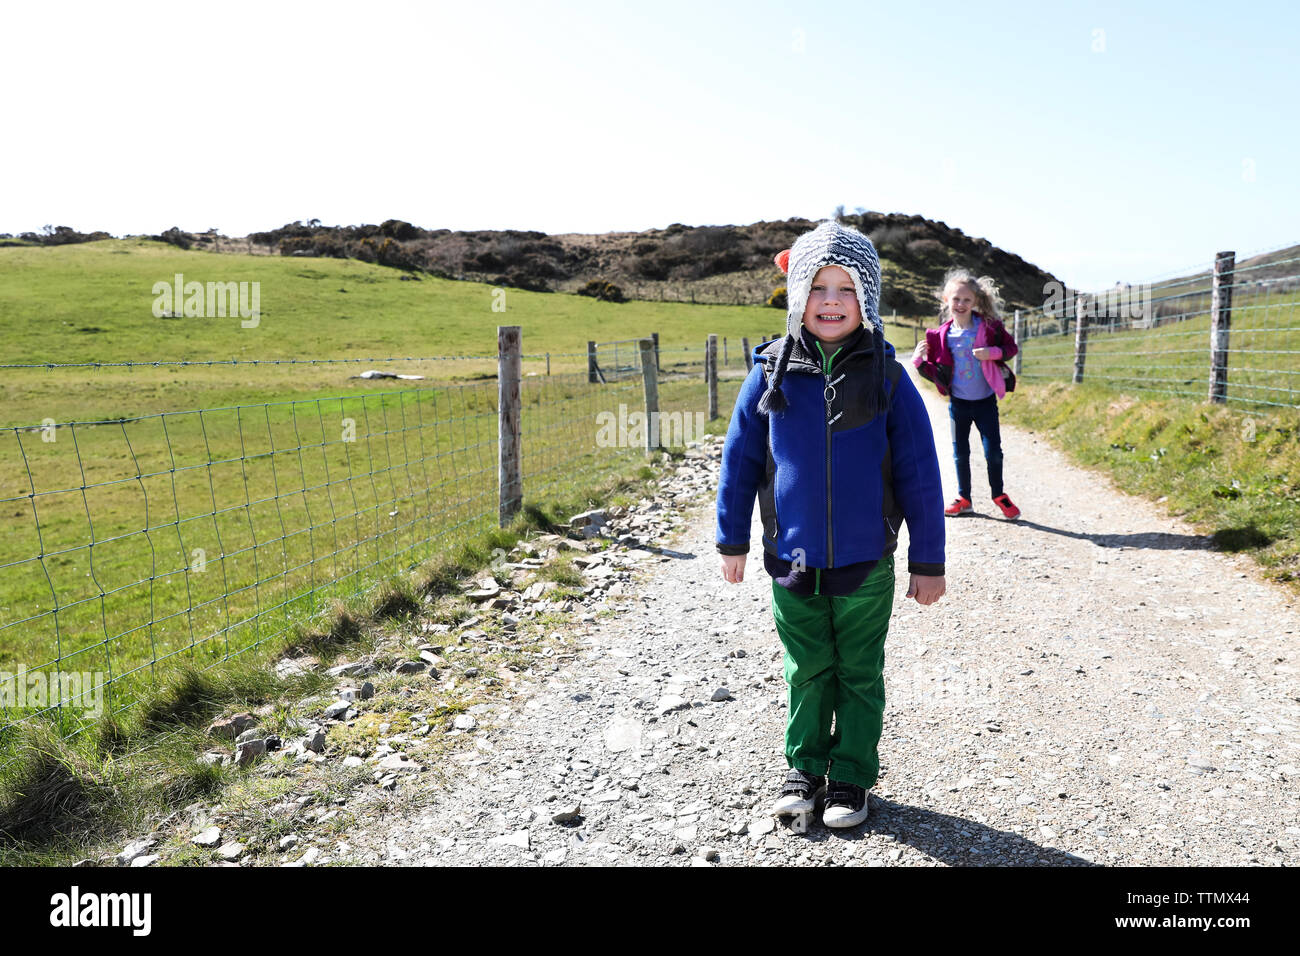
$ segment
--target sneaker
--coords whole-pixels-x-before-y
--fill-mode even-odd
[[[831,780],[827,786],[825,808],[823,814],[823,822],[825,826],[833,828],[846,828],[856,826],[866,820],[868,815],[868,794],[864,788],[855,784]]]
[[[1006,493],[993,498],[994,503],[998,505],[1005,517],[1010,520],[1018,518],[1021,514],[1020,510],[1010,499]]]
[[[818,799],[825,790],[825,779],[799,769],[791,769],[784,782],[777,800],[773,807],[773,813],[777,815],[790,815],[813,812]]]
[[[948,516],[955,516],[973,511],[972,503],[968,498],[958,495],[945,509],[944,513]]]

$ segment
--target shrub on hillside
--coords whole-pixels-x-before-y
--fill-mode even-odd
[[[906,243],[907,254],[917,260],[926,261],[942,255],[945,247],[938,240],[931,238],[924,238],[920,239],[914,239]]]
[[[602,280],[591,280],[583,287],[577,290],[577,294],[596,298],[600,300],[619,303],[626,301],[625,297],[621,289],[612,283]]]
[[[422,262],[418,253],[398,241],[388,237],[380,239],[368,237],[363,239],[356,245],[355,256],[363,261],[375,263],[386,266],[410,270],[422,270]]]
[[[263,232],[250,233],[247,238],[253,243],[266,246],[275,246],[285,239],[314,236],[318,230],[319,226],[304,225],[300,220],[275,229]],[[311,221],[318,224],[317,220]],[[324,227],[327,232],[329,227]]]
[[[148,237],[155,241],[165,242],[186,250],[190,249],[193,243],[192,237],[187,233],[181,230],[177,227],[173,227],[158,235]]]
[[[701,227],[693,229],[675,224],[664,231],[664,239],[656,247],[647,242],[639,242],[633,247],[638,253],[630,263],[632,273],[648,279],[662,281],[670,278],[684,280],[700,279],[741,269],[747,264],[739,233],[734,227]]]
[[[81,243],[112,238],[107,232],[97,231],[87,234],[80,233],[70,227],[62,226],[54,227],[47,224],[40,233],[26,232],[17,237],[28,242],[44,245],[57,245]],[[6,233],[2,238],[13,238]]]
[[[767,299],[768,306],[784,310],[788,309],[787,290],[786,286],[780,286],[775,289]]]
[[[390,219],[381,224],[379,231],[381,235],[400,241],[406,241],[419,238],[423,231],[408,222]]]
[[[889,225],[891,226],[881,226],[871,233],[869,238],[879,253],[892,252],[896,253],[904,249],[909,238],[907,229],[902,226]]]
[[[496,253],[490,249],[462,259],[462,268],[468,272],[499,272],[507,268],[507,263]]]
[[[547,292],[551,291],[545,282],[538,279],[519,272],[500,275],[492,280],[493,284],[530,291],[541,292]]]

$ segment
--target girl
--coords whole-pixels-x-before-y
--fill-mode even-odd
[[[941,395],[949,395],[953,450],[958,480],[958,495],[945,509],[945,515],[954,516],[972,511],[969,431],[974,422],[982,440],[992,498],[1006,519],[1015,520],[1022,513],[1003,490],[1003,463],[997,402],[1015,386],[1014,376],[1004,362],[1014,356],[1019,349],[999,318],[1001,301],[994,281],[988,275],[977,279],[968,270],[956,269],[948,271],[939,294],[941,326],[928,330],[914,352],[912,361],[922,376],[932,381]]]
[[[724,446],[717,498],[717,542],[725,582],[743,581],[755,496],[760,504],[765,569],[772,577],[772,604],[777,630],[785,649],[784,674],[789,690],[784,752],[789,770],[772,811],[779,816],[805,820],[825,792],[824,824],[830,827],[855,827],[868,817],[868,791],[877,781],[884,706],[883,655],[894,596],[894,554],[902,521],[908,522],[910,583],[906,595],[927,606],[944,595],[944,527],[937,455],[924,402],[885,341],[878,309],[880,266],[874,247],[862,233],[829,220],[801,237],[775,260],[788,275],[787,335],[754,348],[754,367],[739,392]]]

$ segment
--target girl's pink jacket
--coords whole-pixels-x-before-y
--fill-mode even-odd
[[[1014,357],[1018,350],[1016,343],[1000,321],[975,314],[981,319],[974,347],[989,347],[993,358],[979,361],[985,378],[999,400],[1005,397],[1006,387],[999,363]],[[947,345],[947,335],[952,322],[951,318],[938,328],[925,330],[928,360],[913,358],[913,364],[923,376],[933,382],[941,395],[948,396],[954,362],[953,356]]]

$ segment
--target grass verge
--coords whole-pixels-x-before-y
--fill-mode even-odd
[[[407,575],[393,576],[367,598],[339,604],[326,622],[203,671],[180,665],[134,709],[105,719],[68,739],[44,720],[11,727],[7,761],[0,769],[0,865],[67,865],[83,859],[102,861],[142,833],[157,832],[197,801],[239,814],[245,826],[266,836],[249,856],[258,862],[275,862],[275,847],[285,828],[271,802],[288,798],[306,785],[301,767],[277,767],[270,773],[204,763],[200,757],[215,746],[206,729],[213,718],[246,710],[255,713],[260,727],[287,740],[302,731],[303,717],[316,712],[338,681],[324,674],[331,662],[369,655],[385,668],[393,668],[431,623],[455,623],[474,612],[461,592],[461,580],[490,568],[496,555],[534,533],[559,531],[568,515],[597,506],[628,505],[647,492],[661,472],[657,467],[637,463],[591,483],[587,492],[568,490],[528,504],[507,529],[492,529]],[[565,622],[554,614],[543,614],[516,634],[503,634],[486,622],[486,654],[451,669],[451,689],[382,671],[375,677],[376,695],[364,712],[352,727],[330,729],[330,748],[365,755],[382,733],[406,729],[417,711],[447,723],[503,686],[497,675],[524,672],[535,658],[555,653],[544,645]],[[320,806],[319,823],[346,826],[347,813],[327,809],[370,780],[366,772],[330,767],[327,785],[299,796]],[[536,579],[557,581],[560,596],[577,596],[582,577],[568,560],[556,561],[539,569]],[[207,866],[213,856],[178,838],[167,861]],[[279,677],[272,662],[285,656],[314,658],[319,667]],[[456,743],[432,737],[434,755]],[[708,431],[725,428],[726,419],[718,419]]]
[[[1138,397],[1085,383],[1077,386],[1061,383],[1022,386],[1001,408],[1005,421],[1050,439],[1075,462],[1107,471],[1122,490],[1150,497],[1209,536],[1218,550],[1250,554],[1263,568],[1267,577],[1300,594],[1300,412],[1286,408],[1261,415],[1187,399]]]

